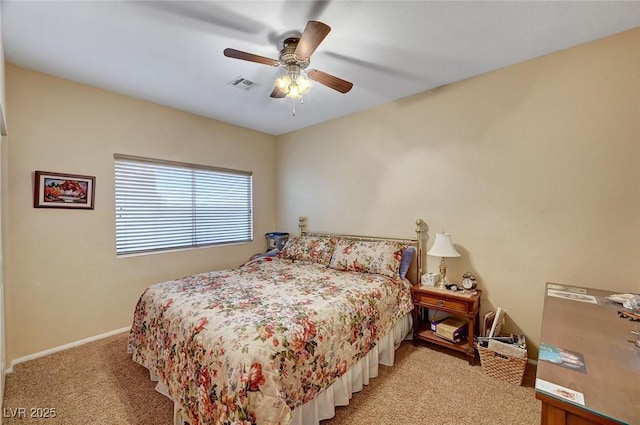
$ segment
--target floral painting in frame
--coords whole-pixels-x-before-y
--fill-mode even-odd
[[[59,173],[40,171],[35,171],[34,198],[34,208],[60,208],[83,209],[94,209],[95,190],[95,177],[71,174]]]

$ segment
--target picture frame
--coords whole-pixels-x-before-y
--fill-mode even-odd
[[[34,208],[55,208],[78,209],[88,209],[93,210],[95,206],[95,176],[90,176],[53,172],[39,171],[35,171],[34,188]]]

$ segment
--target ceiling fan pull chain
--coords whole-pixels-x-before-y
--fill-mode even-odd
[[[294,117],[296,116],[295,103],[295,99],[293,99],[292,116]]]

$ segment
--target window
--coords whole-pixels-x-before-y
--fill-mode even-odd
[[[186,248],[228,243],[253,241],[252,190],[252,173],[248,172],[119,155],[115,155],[115,205],[116,251],[118,255]]]

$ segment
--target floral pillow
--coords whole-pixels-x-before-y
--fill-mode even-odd
[[[287,242],[278,255],[280,258],[314,262],[324,265],[328,265],[333,253],[336,240],[331,238],[304,236],[295,237],[287,241]]]
[[[336,242],[334,253],[328,267],[338,270],[353,271],[381,274],[394,278],[399,277],[399,268],[403,252],[405,248],[402,244],[390,241],[356,241],[341,239]]]

